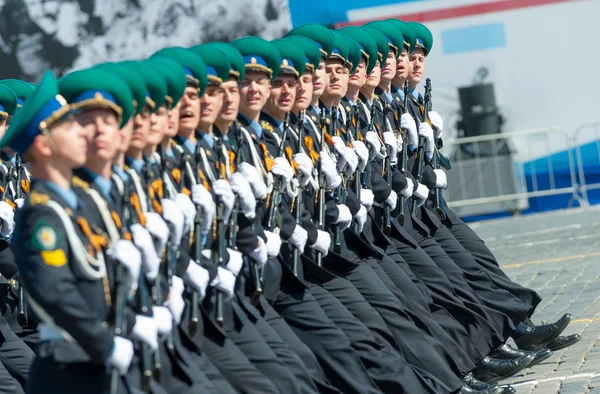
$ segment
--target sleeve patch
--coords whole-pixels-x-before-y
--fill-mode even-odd
[[[59,241],[59,237],[55,230],[49,224],[44,221],[40,221],[37,225],[34,231],[32,236],[31,243],[36,249],[41,250],[55,250],[57,246]]]
[[[65,253],[63,249],[58,249],[54,250],[43,250],[40,254],[44,263],[49,266],[56,267],[60,267],[64,266],[67,262],[67,258]]]

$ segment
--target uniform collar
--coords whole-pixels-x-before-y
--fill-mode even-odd
[[[261,138],[263,130],[259,123],[255,122],[256,121],[251,120],[242,114],[240,112],[239,116],[246,121],[249,125],[251,129],[256,135],[257,137]]]
[[[126,181],[130,178],[129,177],[128,173],[120,168],[116,165],[113,165],[112,168],[113,172],[123,180]]]
[[[107,180],[98,174],[85,167],[81,169],[88,175],[92,182],[102,193],[109,202],[113,202],[110,194],[112,186],[110,180]]]
[[[141,173],[143,169],[145,164],[144,160],[137,160],[132,158],[126,155],[125,159],[128,166],[134,169],[137,173]]]
[[[71,188],[65,189],[60,187],[56,184],[50,181],[41,181],[44,186],[51,190],[64,200],[68,207],[72,209],[72,210],[76,210],[79,204],[79,200],[75,192]]]

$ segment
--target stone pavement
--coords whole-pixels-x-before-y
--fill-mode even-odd
[[[571,347],[557,352],[545,362],[525,371],[505,382],[513,384],[519,394],[531,393],[540,394],[568,394],[591,393],[600,394],[600,206],[584,209],[575,209],[476,223],[471,226],[486,242],[509,277],[521,284],[535,289],[543,298],[532,320],[536,323],[543,321],[554,321],[567,312],[575,316],[564,334],[580,333],[583,340]]]

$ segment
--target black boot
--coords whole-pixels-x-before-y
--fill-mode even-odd
[[[514,341],[520,349],[529,350],[536,350],[544,348],[546,345],[558,337],[568,325],[572,319],[572,315],[566,313],[563,317],[554,323],[535,326],[526,325],[526,328],[517,330],[513,336]]]
[[[580,341],[582,337],[578,334],[573,334],[568,336],[560,336],[546,345],[546,348],[553,351],[557,351],[563,349],[572,345]]]
[[[543,349],[536,351],[531,352],[531,351],[516,349],[507,344],[504,344],[490,353],[489,356],[496,359],[505,360],[513,360],[530,354],[534,354],[534,360],[528,365],[531,367],[540,363],[548,358],[552,355],[552,351],[548,351],[551,349]]]
[[[533,354],[532,354],[513,360],[499,360],[488,357],[484,358],[481,362],[478,363],[477,367],[473,372],[473,376],[479,380],[486,382],[492,382],[504,379],[514,375],[529,365],[535,357]]]

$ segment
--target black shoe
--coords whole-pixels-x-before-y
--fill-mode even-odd
[[[544,349],[536,351],[531,352],[531,351],[516,349],[507,344],[504,344],[490,353],[489,356],[496,359],[505,360],[512,360],[520,358],[530,354],[534,354],[534,359],[529,365],[529,367],[536,365],[540,363],[550,357],[553,353],[548,349]]]
[[[503,391],[500,392],[503,394],[512,394],[516,393],[516,389],[509,385],[499,385],[501,386],[497,386],[503,390]]]
[[[473,376],[477,379],[488,383],[504,379],[514,375],[529,365],[535,358],[534,354],[529,354],[529,355],[513,360],[498,360],[488,357],[484,358],[477,366],[477,367],[473,372]]]
[[[479,380],[474,377],[472,373],[468,373],[468,374],[464,376],[461,380],[463,384],[472,388],[476,390],[485,390],[491,388],[490,384],[487,383]]]
[[[503,389],[498,386],[494,386],[489,388],[490,389],[482,390],[477,390],[471,387],[465,385],[456,393],[461,394],[501,394],[503,393]]]
[[[580,341],[582,337],[578,334],[573,334],[568,336],[560,336],[546,345],[546,348],[553,351],[557,351],[563,349],[572,345]]]
[[[528,326],[522,334],[514,339],[519,348],[525,350],[537,350],[545,347],[545,345],[557,338],[569,324],[572,318],[571,314],[566,314],[555,323],[535,326]]]

